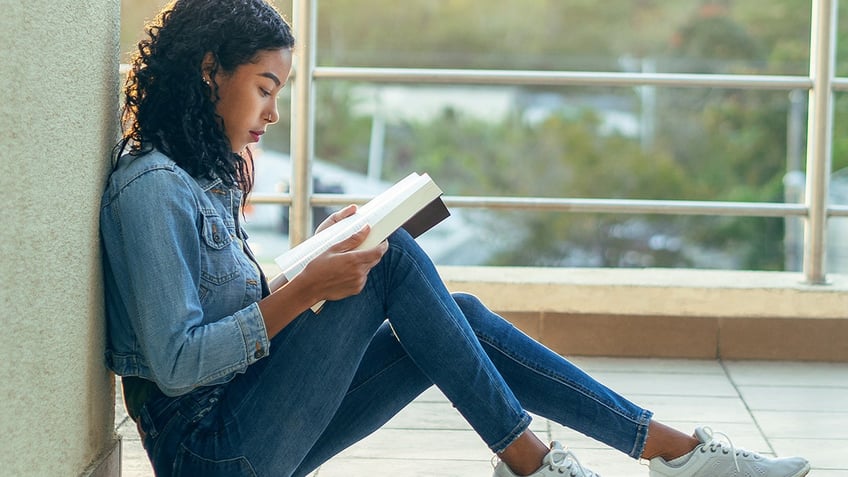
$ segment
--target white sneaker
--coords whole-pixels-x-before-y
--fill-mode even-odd
[[[782,458],[771,458],[762,456],[756,453],[735,448],[726,435],[719,433],[728,442],[720,442],[714,438],[712,430],[707,427],[696,428],[695,435],[701,442],[692,452],[681,457],[667,462],[659,457],[651,459],[649,466],[651,477],[720,477],[743,476],[774,477],[803,477],[810,471],[810,464],[804,459],[798,457]]]
[[[564,449],[559,442],[552,442],[550,452],[544,457],[542,466],[528,477],[551,477],[555,476],[584,477],[599,477],[601,476],[583,467],[571,451]],[[496,466],[494,472],[493,477],[519,477],[501,460]]]

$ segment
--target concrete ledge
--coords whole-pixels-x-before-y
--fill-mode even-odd
[[[452,290],[462,289],[486,298],[488,306],[504,311],[536,311],[587,314],[687,316],[798,318],[843,318],[848,310],[848,275],[831,275],[827,285],[808,285],[803,282],[803,276],[797,273],[670,269],[580,269],[513,267],[438,267],[444,280]]]
[[[803,276],[797,273],[662,269],[556,269],[509,267],[440,267],[439,270],[451,291],[465,291],[477,295],[490,307],[557,352],[572,355],[648,357],[848,361],[848,276],[832,275],[826,285],[803,284]]]
[[[478,296],[491,308],[558,353],[569,355],[711,359],[752,359],[848,362],[848,275],[830,274],[825,285],[808,285],[801,273],[678,269],[615,269],[439,266],[438,270],[450,290],[467,292]],[[279,271],[275,264],[262,264],[267,274],[273,275]]]

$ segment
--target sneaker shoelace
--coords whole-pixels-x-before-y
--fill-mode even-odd
[[[705,443],[701,450],[702,452],[706,452],[706,448],[708,447],[710,452],[721,452],[725,454],[732,454],[734,463],[737,472],[741,472],[738,461],[738,455],[741,453],[743,457],[748,457],[752,456],[756,458],[757,455],[744,450],[737,450],[728,435],[721,432],[714,432],[710,427],[704,427],[703,430],[705,434],[709,437],[710,441]],[[715,439],[716,435],[724,438],[727,442],[722,442]]]
[[[559,448],[553,448],[550,452],[550,462],[547,467],[552,471],[556,471],[561,474],[568,472],[571,477],[577,477],[581,476],[590,477],[601,477],[601,476],[583,467],[575,455],[570,450]],[[494,454],[491,461],[493,467],[496,466],[498,459]],[[579,470],[582,474],[575,473]]]
[[[580,476],[591,477],[601,477],[590,470],[584,468],[574,454],[570,450],[564,449],[555,449],[557,448],[551,450],[550,457],[550,462],[549,467],[551,471],[555,470],[564,475],[568,471],[572,477]],[[575,472],[580,471],[580,473]]]

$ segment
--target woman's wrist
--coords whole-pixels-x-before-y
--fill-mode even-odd
[[[273,292],[258,303],[259,308],[264,320],[269,338],[273,337],[298,316],[320,300],[313,297],[314,293],[309,287],[307,280],[295,279],[289,282],[283,277],[282,281],[278,283],[276,290],[269,284]],[[279,277],[275,277],[272,283],[276,281]]]

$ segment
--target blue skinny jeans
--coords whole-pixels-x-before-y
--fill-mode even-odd
[[[320,313],[305,312],[271,340],[271,353],[226,384],[200,388],[179,397],[154,397],[142,407],[139,420],[144,433],[143,443],[158,476],[305,476],[339,452],[372,433],[433,384],[441,390],[493,452],[500,452],[529,427],[530,411],[588,435],[637,459],[641,455],[652,413],[629,402],[487,309],[477,298],[467,294],[449,294],[428,257],[403,230],[390,236],[388,253],[370,273],[365,289],[358,295],[325,304]]]

